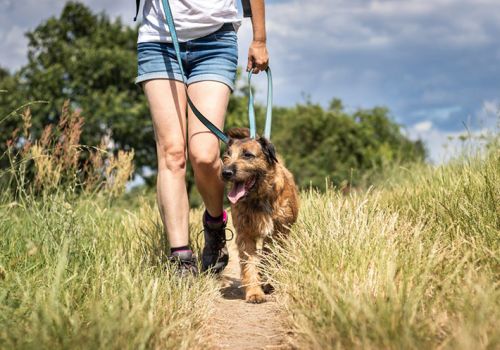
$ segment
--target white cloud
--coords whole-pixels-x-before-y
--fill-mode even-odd
[[[492,132],[500,133],[500,99],[493,99],[491,100],[484,100],[481,109],[477,113],[478,125],[482,128],[488,129]]]
[[[459,156],[465,154],[473,154],[483,149],[488,139],[499,133],[500,104],[500,100],[484,100],[481,107],[473,114],[477,115],[480,122],[477,128],[471,128],[469,123],[466,122],[458,131],[453,131],[443,130],[435,126],[432,120],[425,120],[414,124],[410,127],[406,128],[406,132],[409,138],[413,140],[421,139],[424,142],[429,152],[429,159],[435,164],[441,164]],[[444,111],[439,112],[444,113]]]
[[[489,115],[498,116],[500,113],[500,101],[498,100],[485,100],[487,101],[483,101],[482,109],[482,113]]]
[[[0,54],[1,62],[0,60],[0,65],[4,67],[16,67],[26,63],[26,49],[28,41],[24,36],[24,29],[18,26],[14,26],[5,31],[0,33],[0,41],[5,48],[2,52],[6,54]],[[5,55],[5,57],[1,56]]]
[[[269,27],[273,35],[302,43],[306,40],[308,45],[319,45],[340,50],[359,48],[364,50],[370,47],[377,48],[408,40],[424,43],[430,40],[451,45],[468,45],[496,41],[496,35],[488,27],[500,22],[500,2],[494,0],[478,2],[474,0],[435,0],[431,1],[413,0],[386,1],[316,0],[307,2],[296,0],[267,5]]]
[[[416,132],[420,132],[419,133],[428,131],[432,128],[433,124],[432,121],[428,120],[422,122],[420,122],[414,125],[413,128]]]
[[[420,123],[408,129],[407,132],[410,138],[414,140],[420,139],[424,142],[429,152],[428,156],[431,162],[435,164],[442,164],[460,156],[466,154],[473,154],[483,149],[486,141],[482,136],[490,134],[490,130],[484,129],[468,132],[453,132],[445,131],[434,128],[429,128],[425,130],[419,130]]]

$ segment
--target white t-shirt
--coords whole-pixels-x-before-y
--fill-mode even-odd
[[[241,23],[236,6],[236,0],[169,0],[170,5],[179,41],[184,42],[208,35],[216,31],[225,23],[233,23],[236,31]],[[165,17],[162,4],[162,0],[144,0],[143,17],[142,22],[139,28],[138,43],[143,42],[171,42],[171,39]]]

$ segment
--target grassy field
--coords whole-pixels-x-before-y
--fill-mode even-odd
[[[298,348],[311,349],[363,348],[370,349],[500,349],[500,293],[499,289],[500,255],[500,151],[496,144],[486,155],[468,158],[440,167],[419,165],[406,169],[395,169],[386,181],[368,190],[344,195],[332,189],[322,194],[312,191],[302,193],[301,214],[285,249],[275,249],[277,262],[270,272]],[[71,180],[71,175],[63,174],[75,157],[62,157],[35,147],[25,157],[35,157],[36,182],[26,183],[27,172],[22,159],[1,173],[15,191],[3,189],[0,195],[0,349],[149,349],[153,348],[182,349],[203,348],[203,325],[212,317],[218,286],[213,278],[178,280],[166,263],[166,245],[152,194],[120,194],[115,185],[120,177],[122,184],[131,170],[126,159],[121,161],[126,169],[120,176],[120,160],[94,160],[95,164],[113,164],[104,185],[97,177],[89,191],[76,190],[71,181],[54,180],[54,173]],[[191,239],[199,244],[201,209],[192,211]],[[76,148],[66,145],[68,154]]]
[[[28,108],[22,115],[24,126],[21,134],[9,141],[8,158],[11,166],[0,170],[0,349],[136,349],[155,348],[190,349],[201,341],[200,327],[210,318],[217,290],[216,282],[209,278],[179,280],[168,266],[166,254],[168,250],[152,195],[123,195],[124,187],[133,169],[132,162],[133,152],[119,152],[115,155],[107,151],[105,143],[97,147],[81,146],[79,140],[83,119],[65,103],[58,125],[46,127],[39,140],[31,138],[31,115]],[[191,232],[199,232],[201,228],[199,224],[193,224]]]
[[[3,202],[0,209],[0,349],[126,349],[156,348],[189,349],[200,341],[199,328],[210,316],[217,289],[213,279],[179,280],[165,264],[164,246],[155,209],[144,201],[138,208],[127,209],[122,206],[109,206],[105,201],[97,199],[69,199],[62,195],[54,195],[40,200],[24,202]]]
[[[500,258],[500,152],[498,147],[492,149],[486,157],[469,158],[438,168],[420,165],[413,168],[397,170],[383,185],[370,190],[345,196],[333,191],[323,194],[313,192],[303,193],[300,219],[293,231],[293,236],[286,249],[276,250],[280,264],[274,268],[273,276],[289,318],[289,323],[296,333],[299,348],[324,349],[442,349],[500,349],[500,292],[499,288]]]

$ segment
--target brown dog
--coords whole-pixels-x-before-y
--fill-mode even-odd
[[[273,239],[284,239],[297,218],[299,202],[297,189],[292,175],[284,166],[282,161],[277,158],[274,147],[266,138],[260,137],[253,139],[249,138],[249,129],[234,128],[227,131],[230,138],[227,149],[223,157],[223,163],[222,176],[225,181],[232,183],[232,188],[228,194],[231,205],[231,211],[234,225],[237,232],[237,243],[239,251],[242,284],[245,288],[245,298],[247,302],[260,303],[265,301],[265,295],[261,285],[259,273],[259,251],[263,245]]]

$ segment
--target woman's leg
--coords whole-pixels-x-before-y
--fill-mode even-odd
[[[190,110],[188,116],[188,130],[189,156],[194,172],[196,184],[205,204],[208,215],[204,215],[203,222],[205,243],[202,253],[202,267],[204,271],[210,270],[219,274],[228,264],[229,257],[225,239],[225,230],[226,222],[223,216],[223,197],[224,185],[220,178],[221,162],[219,155],[219,141],[196,117]],[[223,83],[211,81],[203,81],[189,85],[189,95],[198,109],[218,127],[222,130],[224,123],[224,118],[231,90]]]
[[[189,238],[188,229],[188,220],[189,206],[185,181],[186,169],[186,101],[185,88],[182,82],[164,79],[156,79],[144,82],[143,86],[151,112],[155,134],[158,164],[157,187],[157,199],[161,217],[171,247],[180,247],[188,245]]]
[[[213,217],[217,217],[222,214],[224,185],[220,176],[221,164],[218,138],[205,127],[189,109],[188,114],[188,129],[189,151],[189,158],[194,171],[196,185],[202,197],[208,212]],[[212,81],[201,81],[190,85],[188,91],[191,99],[197,108],[219,128],[223,129],[225,116],[230,94],[230,90],[228,86],[220,82]]]

